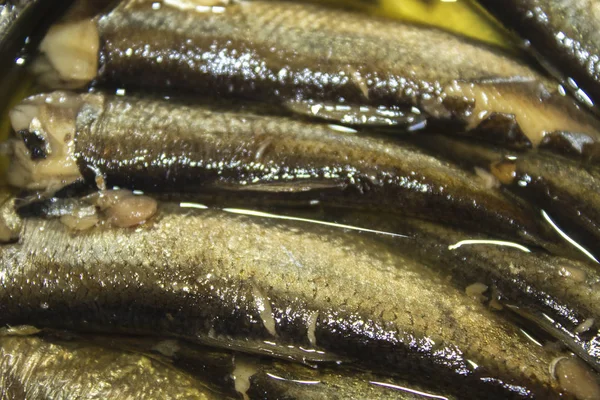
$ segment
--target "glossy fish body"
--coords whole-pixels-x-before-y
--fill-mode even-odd
[[[427,385],[431,381],[425,378],[435,373],[438,389],[476,397],[484,392],[488,398],[527,397],[537,393],[552,398],[556,387],[547,370],[553,354],[532,344],[515,329],[414,261],[407,260],[386,245],[369,240],[368,236],[312,225],[255,218],[208,210],[204,211],[164,204],[154,220],[134,230],[101,226],[77,235],[55,220],[26,220],[20,243],[1,247],[0,323],[14,325],[26,324],[83,331],[143,333],[174,337],[229,348],[233,342],[242,343],[238,350],[278,355],[278,345],[294,348],[308,359],[312,356],[351,358],[360,366],[395,374],[407,374]],[[463,385],[469,385],[469,394],[461,393]],[[466,359],[479,366],[474,371]]]
[[[597,289],[600,276],[596,267],[585,262],[554,256],[508,242],[494,240],[488,236],[463,232],[459,230],[421,221],[384,215],[364,215],[360,213],[341,215],[329,210],[324,214],[337,222],[406,235],[410,239],[382,236],[405,254],[423,262],[433,269],[446,276],[459,289],[468,292],[473,285],[482,285],[484,295],[475,294],[482,302],[501,307],[500,303],[517,306],[529,315],[546,315],[552,334],[596,369],[600,370],[599,346],[594,338],[598,331],[595,321],[600,321],[600,295]],[[586,321],[592,322],[588,328],[581,332],[578,327],[585,326]]]
[[[537,146],[546,135],[558,131],[579,133],[596,142],[599,137],[598,123],[557,90],[556,85],[522,62],[498,50],[436,29],[384,20],[308,4],[254,1],[196,8],[165,1],[124,1],[115,9],[99,18],[89,45],[99,49],[88,56],[98,63],[97,73],[91,69],[87,82],[95,79],[98,84],[129,88],[134,87],[193,92],[211,96],[248,98],[287,106],[294,111],[311,116],[355,124],[380,124],[403,125],[410,130],[422,129],[425,124],[444,124],[450,133],[463,132],[517,147]],[[48,58],[65,48],[60,39],[49,35],[43,48]],[[71,73],[63,71],[61,80]]]
[[[44,175],[53,170],[52,165],[68,160],[70,175],[82,174],[89,183],[100,182],[109,188],[116,186],[149,192],[168,192],[190,194],[219,190],[240,191],[269,198],[301,198],[344,207],[374,208],[479,228],[483,226],[498,235],[533,241],[544,232],[531,217],[525,205],[508,201],[498,192],[478,184],[475,177],[423,153],[417,149],[363,133],[359,135],[338,126],[303,122],[284,117],[258,115],[245,110],[227,111],[169,101],[97,95],[82,96],[84,104],[76,115],[76,125],[65,138],[74,138],[74,143],[66,145],[67,150],[49,148],[50,156],[40,159],[30,159],[37,150],[19,142],[17,146],[10,181],[17,186],[30,187],[42,179],[32,170]],[[15,130],[21,133],[33,128],[28,118],[13,117]],[[26,115],[29,106],[46,97],[42,95],[25,102],[15,109],[15,114]],[[49,131],[45,145],[53,143]],[[80,173],[75,167],[71,159],[76,160]]]
[[[178,368],[204,381],[211,382],[216,388],[224,393],[251,399],[267,398],[309,400],[326,399],[347,399],[352,400],[377,399],[418,400],[427,395],[454,400],[450,395],[429,390],[402,379],[379,375],[342,366],[329,367],[321,365],[317,369],[295,363],[238,353],[232,353],[217,349],[194,345],[180,340],[154,338],[99,336],[81,336],[83,341],[90,340],[108,347],[124,351],[139,352],[163,359]]]
[[[600,174],[598,168],[545,152],[511,153],[501,150],[438,136],[426,142],[419,141],[425,146],[470,168],[477,166],[498,176],[504,187],[539,207],[538,213],[542,210],[570,236],[583,246],[586,250],[598,258],[598,242],[600,238]]]
[[[538,156],[530,157],[524,156],[516,161],[516,176],[512,186],[513,190],[529,200],[538,204],[568,233],[598,258],[600,254],[597,247],[600,242],[600,172],[595,168],[586,168],[575,162],[546,154],[542,154]]]
[[[596,109],[596,104],[600,99],[600,34],[600,3],[596,0],[509,0],[505,1],[489,0],[478,0],[481,4],[509,28],[515,31],[540,58],[549,71],[561,80],[566,88],[570,90],[584,103]]]
[[[0,400],[46,399],[51,400],[88,399],[129,399],[148,398],[205,400],[234,398],[208,390],[204,384],[190,375],[176,369],[166,363],[134,353],[122,352],[101,347],[93,344],[49,339],[45,340],[37,337],[5,336],[0,338]]]

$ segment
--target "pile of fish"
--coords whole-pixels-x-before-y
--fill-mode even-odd
[[[35,77],[34,92],[10,109],[11,136],[1,147],[11,159],[0,200],[0,399],[150,398],[199,399],[600,399],[600,124],[596,102],[600,96],[600,2],[593,0],[545,0],[479,1],[526,44],[521,51],[509,51],[434,28],[301,1],[123,0],[78,2],[46,31],[33,57],[17,58]],[[24,15],[40,15],[42,1],[0,5],[0,50],[8,54]]]

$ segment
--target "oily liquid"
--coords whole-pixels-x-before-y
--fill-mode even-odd
[[[505,31],[484,12],[469,0],[446,1],[442,0],[352,0],[350,6],[373,14],[421,24],[431,25],[475,39],[506,48],[511,49],[511,40]],[[219,208],[226,207],[223,211],[261,218],[289,220],[306,223],[315,223],[345,230],[359,231],[369,235],[377,235],[396,240],[403,240],[405,236],[400,232],[381,231],[371,227],[357,226],[339,222],[331,218],[331,214],[324,212],[315,204],[307,209],[276,209],[268,207],[262,211],[242,209],[219,204]],[[33,92],[30,78],[24,78],[18,88],[12,93],[8,108],[0,113],[0,141],[6,140],[10,133],[10,123],[7,115],[10,108]],[[527,332],[534,344],[550,339],[542,333],[533,330]],[[392,391],[405,391],[414,392],[409,388],[404,388],[383,382],[369,382],[375,385],[385,387]],[[8,161],[7,155],[0,154],[0,184],[2,184]],[[200,203],[182,203],[182,208],[210,208],[214,206]],[[302,382],[303,376],[298,376],[285,379],[295,384]],[[349,5],[348,1],[327,0],[328,3]],[[422,396],[436,398],[446,398],[438,395],[426,393]],[[477,286],[479,296],[488,289]],[[522,321],[516,323],[522,323],[525,329],[528,324]]]
[[[426,25],[432,25],[471,38],[506,48],[510,48],[510,40],[506,31],[488,14],[476,4],[470,0],[381,0],[378,6],[372,11],[376,14]]]

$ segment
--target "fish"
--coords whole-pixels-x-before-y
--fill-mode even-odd
[[[304,116],[358,125],[397,126],[391,131],[406,133],[443,126],[448,134],[464,134],[518,148],[537,147],[547,135],[559,132],[577,134],[597,144],[600,130],[596,119],[558,89],[556,84],[519,59],[498,49],[436,29],[324,8],[317,5],[261,1],[235,2],[222,5],[223,1],[208,0],[193,4],[168,1],[136,1],[122,1],[115,9],[95,18],[57,25],[42,41],[40,62],[49,82],[57,81],[60,85],[111,87],[120,90],[151,90],[193,93],[197,95],[248,99],[276,104]],[[79,37],[75,47],[67,38]]]
[[[597,103],[600,99],[600,38],[597,34],[600,24],[600,3],[596,0],[511,0],[500,2],[493,0],[479,0],[478,2],[508,28],[515,32],[528,49],[538,58],[547,71],[560,80],[564,88],[570,91],[583,104],[598,113]]]
[[[499,185],[535,205],[538,209],[535,213],[541,213],[550,224],[556,225],[582,248],[587,257],[596,263],[599,257],[598,246],[600,239],[600,171],[596,168],[568,158],[544,151],[532,152],[508,152],[497,148],[480,146],[476,144],[459,141],[439,135],[431,138],[427,141],[419,140],[420,145],[431,148],[437,154],[455,161],[469,168],[477,167],[486,172]]]
[[[84,232],[73,231],[57,219],[25,219],[19,243],[0,246],[0,325],[22,325],[95,333],[158,335],[238,351],[300,361],[314,357],[346,363],[386,374],[414,377],[415,382],[463,398],[529,398],[535,395],[553,399],[561,391],[547,369],[556,354],[531,343],[520,331],[417,262],[403,257],[391,246],[369,240],[368,236],[320,225],[240,215],[239,210],[203,210],[180,203],[161,203],[155,216],[136,228],[120,228],[104,222]],[[290,352],[301,353],[302,357],[291,358]]]
[[[271,358],[263,358],[196,345],[180,340],[145,337],[104,336],[96,335],[78,335],[71,340],[93,343],[116,350],[141,353],[153,357],[158,357],[174,367],[202,380],[212,383],[218,391],[234,396],[241,396],[246,399],[264,398],[307,399],[391,399],[409,400],[420,399],[424,396],[441,399],[454,400],[452,396],[439,394],[399,378],[393,379],[366,371],[356,370],[342,366],[313,368],[303,365]]]
[[[123,399],[146,398],[191,399],[205,400],[238,398],[209,390],[202,381],[173,367],[167,363],[139,354],[106,348],[90,343],[31,336],[1,336],[0,341],[0,399],[7,400],[30,399],[99,399],[116,398]]]
[[[530,242],[553,241],[553,234],[531,217],[526,204],[509,201],[498,192],[478,184],[475,176],[425,154],[414,147],[398,145],[393,141],[363,132],[357,134],[332,124],[319,124],[282,117],[258,115],[247,110],[224,110],[167,100],[97,94],[69,95],[62,91],[31,97],[13,110],[11,120],[20,139],[14,140],[13,161],[8,177],[10,183],[21,188],[50,190],[83,179],[95,187],[106,188],[119,187],[151,193],[159,192],[190,194],[214,191],[241,192],[246,198],[299,198],[347,207],[391,210],[402,214],[460,224],[478,230],[483,227],[497,235]],[[27,139],[33,135],[40,136],[38,141]]]
[[[519,315],[531,320],[600,372],[600,363],[596,321],[600,321],[598,284],[600,277],[598,267],[587,262],[553,255],[515,243],[495,240],[489,236],[471,233],[429,222],[385,214],[347,212],[325,209],[319,219],[399,235],[380,234],[380,240],[385,240],[404,254],[424,263],[430,268],[447,277],[454,286],[496,309],[503,309],[504,305]]]
[[[443,226],[437,223],[380,212],[376,213],[323,207],[319,205],[308,206],[293,202],[276,203],[227,194],[214,196],[194,196],[187,199],[166,194],[159,197],[163,200],[177,198],[188,207],[247,210],[247,214],[267,218],[302,221],[375,234],[379,240],[384,240],[403,254],[426,264],[428,268],[442,274],[460,290],[471,291],[470,286],[484,286],[485,296],[475,292],[474,297],[489,303],[490,307],[503,308],[502,304],[508,305],[512,311],[517,304],[519,308],[519,315],[545,315],[546,320],[551,321],[551,333],[595,368],[599,367],[597,345],[593,336],[595,321],[600,321],[600,310],[595,305],[600,303],[600,298],[596,298],[597,284],[600,280],[597,268],[588,263],[589,259],[572,259],[577,253],[567,253],[562,256],[549,254],[545,251],[533,247],[529,248],[514,242],[503,241],[485,234],[463,231],[456,227]],[[83,215],[84,223],[89,213],[82,212],[89,207],[95,213],[94,206],[107,201],[98,202],[98,195],[92,194],[83,199],[74,197],[58,198],[18,206],[18,213],[23,217],[60,218],[62,223],[73,215]],[[124,198],[132,195],[120,190],[104,192],[104,198]]]

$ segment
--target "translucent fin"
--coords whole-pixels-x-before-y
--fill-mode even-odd
[[[373,106],[307,102],[290,101],[285,103],[286,108],[295,113],[313,118],[336,122],[344,125],[357,126],[382,126],[386,127],[395,126],[403,127],[407,131],[413,131],[425,128],[426,124],[426,120],[417,108],[383,107],[373,107]]]
[[[301,193],[319,190],[338,189],[343,189],[345,185],[338,181],[332,180],[302,180],[298,181],[259,183],[242,185],[216,184],[213,188],[236,191],[247,191],[269,193]]]
[[[507,308],[511,311],[534,324],[558,341],[567,348],[596,370],[600,372],[600,363],[595,354],[589,354],[586,343],[578,335],[570,331],[559,323],[555,321],[548,315],[521,307],[506,304]]]

